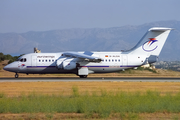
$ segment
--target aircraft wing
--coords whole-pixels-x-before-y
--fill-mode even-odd
[[[87,60],[91,62],[100,62],[103,60],[101,58],[92,56],[90,56],[94,53],[88,52],[88,55],[87,52],[83,53],[73,52],[66,52],[62,54],[64,55],[63,56],[75,58],[78,58]]]

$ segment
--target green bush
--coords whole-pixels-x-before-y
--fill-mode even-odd
[[[1,92],[0,93],[0,98],[4,98],[6,96],[5,93]]]
[[[9,60],[8,64],[9,64],[15,61],[20,57],[23,55],[25,54],[23,54],[19,56],[14,56],[14,57],[10,55],[9,54],[5,55],[2,53],[0,53],[0,62],[4,61],[5,60]]]
[[[78,97],[79,95],[79,90],[77,86],[73,86],[72,89],[73,94],[72,92],[72,94],[74,97]]]

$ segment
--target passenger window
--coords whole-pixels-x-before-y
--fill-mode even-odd
[[[48,61],[51,62],[51,60]]]
[[[47,63],[47,60],[46,61]]]
[[[44,62],[44,60],[41,61]]]
[[[112,61],[113,62],[114,62],[113,58]]]
[[[110,63],[110,58],[109,61]]]
[[[41,62],[41,60],[38,61]]]
[[[51,61],[54,62],[54,60]]]
[[[117,62],[117,59],[115,59],[115,62]]]
[[[118,61],[120,62],[120,58]]]

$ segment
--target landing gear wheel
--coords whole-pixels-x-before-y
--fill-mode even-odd
[[[80,78],[87,78],[87,75],[79,75]]]
[[[16,78],[20,77],[19,76],[16,72],[15,77]]]

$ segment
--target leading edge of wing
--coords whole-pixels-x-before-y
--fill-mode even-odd
[[[92,62],[98,62],[102,61],[102,59],[97,57],[91,56],[93,53],[91,52],[77,53],[79,52],[65,52],[64,51],[63,56],[75,58],[87,59],[91,61]],[[87,55],[87,53],[88,53],[88,54]]]

